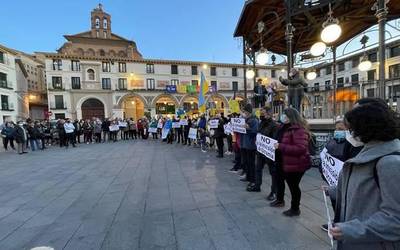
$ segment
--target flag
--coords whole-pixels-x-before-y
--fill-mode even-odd
[[[206,103],[205,96],[208,91],[208,83],[202,71],[201,74],[200,88],[199,93],[199,109],[201,110],[205,110],[205,105]]]

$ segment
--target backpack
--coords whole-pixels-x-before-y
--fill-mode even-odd
[[[400,156],[400,152],[394,152],[389,154],[388,154],[380,157],[374,160],[374,164],[373,175],[375,181],[379,189],[380,187],[379,179],[378,177],[377,168],[376,166],[379,161],[380,160],[385,157],[387,156],[396,155]]]

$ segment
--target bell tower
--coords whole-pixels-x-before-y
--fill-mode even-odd
[[[103,6],[99,2],[99,4],[91,13],[91,36],[95,38],[100,38],[107,39],[111,38],[111,16],[105,12],[103,10]]]

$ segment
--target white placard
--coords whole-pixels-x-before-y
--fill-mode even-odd
[[[170,129],[165,129],[165,127],[162,131],[162,139],[166,139],[169,133]]]
[[[241,134],[246,134],[245,121],[245,119],[243,118],[231,118],[232,127],[234,132],[243,133]]]
[[[118,125],[120,127],[125,127],[123,128],[127,127],[128,123],[127,125],[127,122],[119,122]]]
[[[188,138],[193,139],[197,139],[197,129],[193,128],[190,128],[188,136]]]
[[[224,133],[228,135],[231,135],[233,132],[231,123],[229,121],[229,123],[224,125]]]
[[[257,151],[273,161],[275,161],[275,149],[274,145],[278,142],[277,141],[273,139],[268,137],[261,134],[257,134],[256,141]]]
[[[172,122],[172,128],[180,128],[181,124],[180,126],[180,122]]]
[[[144,128],[143,133],[145,136],[147,134],[147,130],[148,129]]]
[[[149,129],[149,133],[157,133],[157,128],[153,127],[150,127]]]
[[[343,166],[344,163],[338,159],[332,156],[328,153],[326,148],[324,148],[320,154],[321,160],[322,172],[325,178],[330,186],[336,186],[338,181],[340,171],[342,170]]]
[[[210,129],[214,129],[218,128],[219,124],[219,120],[217,119],[213,119],[209,121],[209,127]]]
[[[187,126],[188,124],[188,123],[187,119],[184,119],[180,120],[180,125],[183,126]]]
[[[110,126],[109,127],[109,131],[112,132],[120,130],[119,129],[119,125],[112,125]]]
[[[163,124],[162,121],[159,121],[157,127],[158,128],[163,128]]]

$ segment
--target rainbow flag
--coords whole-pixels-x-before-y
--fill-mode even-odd
[[[200,88],[199,95],[199,110],[203,112],[205,111],[206,107],[206,101],[205,96],[209,89],[208,83],[202,71],[201,74]]]

